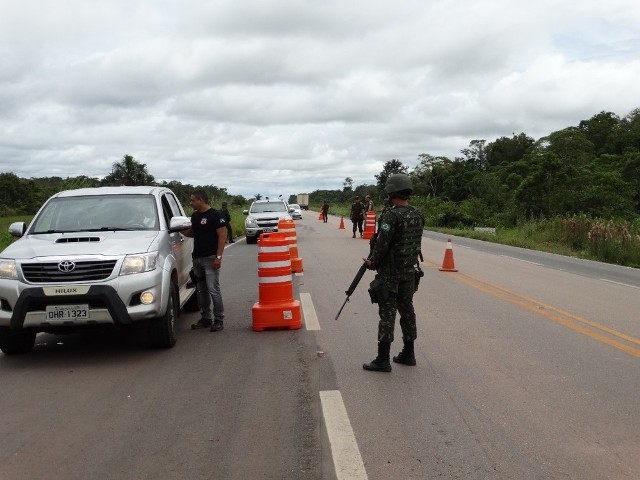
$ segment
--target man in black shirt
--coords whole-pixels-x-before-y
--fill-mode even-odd
[[[222,214],[209,206],[206,192],[198,190],[191,193],[190,204],[194,210],[191,219],[192,227],[182,232],[185,236],[194,237],[193,260],[193,269],[198,281],[196,285],[198,300],[202,313],[202,318],[196,323],[191,325],[192,329],[210,328],[212,332],[223,330],[224,309],[219,281],[221,262],[227,235],[227,231],[225,219]],[[213,303],[213,316],[211,307]]]

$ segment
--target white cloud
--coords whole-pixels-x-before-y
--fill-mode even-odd
[[[384,162],[396,158],[413,168],[420,153],[454,157],[474,139],[490,140],[522,131],[536,138],[587,119],[603,110],[623,116],[640,105],[640,33],[640,5],[631,0],[569,2],[554,0],[532,2],[451,0],[391,2],[380,0],[348,2],[336,0],[195,1],[169,2],[131,0],[54,2],[5,0],[0,6],[0,171],[12,171],[21,176],[104,176],[125,153],[144,163],[156,178],[195,184],[215,184],[237,194],[282,193],[340,187],[347,175],[359,183],[373,183]]]

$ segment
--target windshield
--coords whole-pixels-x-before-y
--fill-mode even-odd
[[[154,197],[150,195],[98,195],[92,196],[64,197],[52,199],[34,220],[30,230],[30,234],[55,233],[64,233],[84,231],[133,230],[158,230],[159,226]]]
[[[254,203],[251,207],[251,213],[256,213],[277,212],[288,212],[284,202],[262,202],[260,203]]]
[[[295,209],[300,209],[300,206],[297,204],[290,204],[289,207]]]

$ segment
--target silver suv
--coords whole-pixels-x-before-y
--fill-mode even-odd
[[[176,322],[181,306],[198,302],[194,290],[187,287],[191,266],[192,240],[178,232],[191,225],[173,191],[159,186],[90,188],[64,191],[54,195],[43,205],[28,227],[22,222],[13,223],[9,229],[12,235],[20,238],[0,253],[0,349],[6,354],[25,353],[33,349],[37,332],[65,333],[84,328],[109,325],[120,326],[144,325],[148,327],[151,345],[162,348],[172,347],[176,341]]]
[[[266,199],[262,200],[257,200],[253,202],[249,210],[243,212],[247,217],[245,221],[245,230],[247,243],[256,243],[260,234],[266,232],[273,232],[278,230],[278,224],[281,219],[292,219],[287,203],[283,200],[279,199]]]

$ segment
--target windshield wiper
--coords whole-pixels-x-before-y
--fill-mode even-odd
[[[114,227],[102,227],[94,229],[89,231],[135,231],[140,229],[138,228],[134,228]]]
[[[42,231],[37,231],[32,233],[35,234],[43,234],[62,233],[74,233],[78,231],[76,230],[66,230],[52,229],[48,229],[50,230]]]

